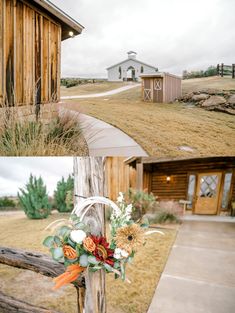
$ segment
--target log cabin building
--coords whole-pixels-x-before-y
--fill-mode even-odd
[[[61,41],[62,41],[82,33],[83,26],[78,23],[49,1],[45,0],[0,0],[0,100],[0,105],[6,105],[13,106],[57,102],[60,97],[60,78],[61,56]]]
[[[186,213],[190,214],[213,215],[230,215],[232,212],[232,203],[235,204],[235,157],[209,157],[173,160],[160,160],[156,158],[148,157],[150,158],[130,158],[125,160],[122,158],[113,158],[107,161],[107,167],[109,179],[108,182],[108,193],[111,198],[115,199],[119,191],[126,191],[130,188],[141,190],[145,190],[152,193],[158,197],[158,201],[174,201],[178,203],[186,203]]]

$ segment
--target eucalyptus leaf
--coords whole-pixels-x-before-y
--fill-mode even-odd
[[[54,236],[48,236],[48,238],[47,236],[43,242],[43,245],[49,248],[53,247],[54,243]]]
[[[71,231],[71,230],[72,229],[67,226],[62,226],[58,231],[58,235],[62,237],[68,236]]]
[[[109,272],[112,272],[113,270],[113,268],[108,264],[104,263],[104,265],[105,269]]]
[[[57,261],[58,261],[62,258],[64,257],[63,250],[61,247],[56,247],[58,248],[55,248],[52,254],[53,258]]]
[[[79,264],[83,267],[87,267],[88,265],[88,256],[86,254],[82,254],[79,259]]]
[[[95,265],[99,264],[99,261],[95,258],[97,257],[92,256],[88,256],[88,261],[90,264],[94,264]]]
[[[54,236],[54,241],[57,246],[61,246],[62,244],[62,243],[59,237],[58,236]]]

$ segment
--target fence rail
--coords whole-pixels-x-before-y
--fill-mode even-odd
[[[217,75],[222,76],[220,77],[227,76],[232,76],[233,80],[235,77],[235,64],[230,65],[226,65],[223,63],[219,64],[217,64]]]
[[[53,260],[48,256],[44,254],[40,253],[5,247],[0,247],[0,264],[4,264],[10,266],[33,271],[42,275],[50,277],[55,277],[63,273],[65,269],[64,265],[57,262]],[[35,313],[58,313],[55,311],[44,308],[37,307],[30,304],[6,295],[0,292],[0,312],[7,313],[13,313],[17,312],[26,313],[30,312]],[[84,279],[81,279],[75,283],[77,283],[75,287],[77,291],[77,307],[78,313],[83,313],[83,294],[85,286],[85,282]]]

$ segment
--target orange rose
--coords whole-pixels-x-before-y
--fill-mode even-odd
[[[64,245],[63,247],[63,251],[64,255],[67,259],[73,259],[77,258],[78,255],[77,254],[76,250],[72,248],[72,247],[68,245]]]
[[[95,250],[96,246],[93,240],[91,239],[93,238],[87,237],[83,240],[83,245],[86,250],[90,252],[93,252]]]

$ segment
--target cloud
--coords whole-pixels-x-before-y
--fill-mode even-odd
[[[49,194],[52,195],[56,187],[57,182],[61,179],[62,176],[66,177],[73,172],[73,157],[19,157],[21,158],[13,157],[8,158],[4,157],[0,157],[0,196],[9,195],[16,195],[20,188],[24,187],[29,178],[30,173],[38,177],[41,176],[46,184]]]
[[[106,76],[105,68],[126,58],[126,52],[130,50],[137,51],[139,59],[165,70],[180,74],[185,69],[199,69],[222,62],[230,64],[234,63],[235,37],[235,25],[234,20],[235,0],[127,0],[123,1],[117,0],[101,0],[97,1],[91,0],[53,0],[53,2],[85,26],[83,34],[62,43],[62,76]]]

